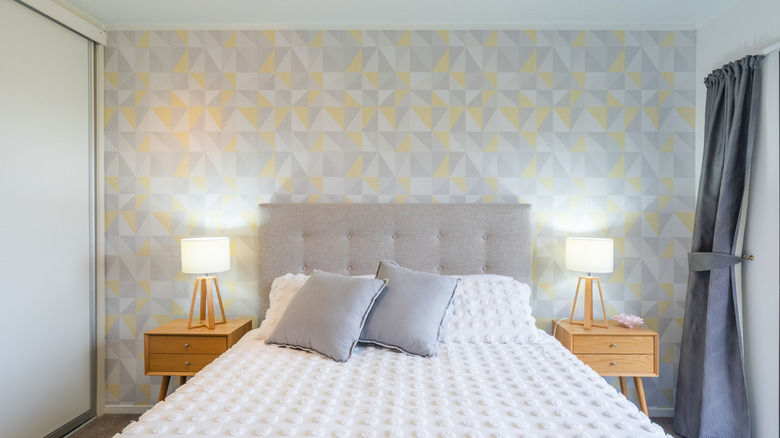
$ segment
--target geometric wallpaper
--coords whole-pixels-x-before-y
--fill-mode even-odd
[[[106,404],[154,404],[161,378],[144,376],[143,333],[173,318],[186,317],[193,285],[191,277],[180,272],[179,240],[191,236],[230,236],[233,268],[219,276],[227,316],[257,318],[257,204],[264,202],[325,203],[531,203],[536,227],[533,308],[539,327],[549,331],[552,318],[568,317],[578,274],[563,269],[563,249],[566,236],[603,236],[615,239],[615,271],[601,275],[609,317],[620,312],[639,314],[660,335],[661,377],[643,379],[649,408],[672,408],[684,305],[696,189],[694,183],[695,31],[412,30],[368,31],[301,30],[193,31],[110,31],[105,54],[106,355]]]

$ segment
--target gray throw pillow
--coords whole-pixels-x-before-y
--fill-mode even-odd
[[[420,272],[401,267],[393,262],[381,261],[375,278],[387,280],[387,286],[378,298],[369,314],[360,337],[360,341],[395,348],[409,354],[427,357],[436,356],[438,349],[438,341],[440,328],[447,309],[452,299],[458,280],[453,278],[432,273]]]
[[[287,346],[316,352],[340,362],[346,362],[351,356],[354,347],[357,342],[368,313],[386,283],[382,280],[350,277],[319,271],[315,271],[301,287],[292,299],[266,343]]]

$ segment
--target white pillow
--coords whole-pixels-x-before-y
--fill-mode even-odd
[[[494,274],[469,274],[467,275],[450,275],[450,277],[458,279],[462,281],[469,280],[475,281],[484,280],[493,280],[497,281],[502,280],[513,280],[513,277],[506,276]]]
[[[461,279],[455,290],[452,301],[445,315],[438,342],[534,343],[538,341],[538,331],[530,307],[531,291],[528,285],[519,282],[509,277],[487,274],[479,275],[456,275],[450,276]],[[292,298],[309,277],[303,274],[289,274],[274,279],[269,296],[269,307],[257,333],[257,339],[264,340],[269,338]],[[372,274],[357,277],[373,278]]]
[[[269,295],[269,307],[257,333],[257,340],[265,340],[269,338],[285,311],[291,300],[308,278],[308,276],[301,274],[293,274],[289,273],[282,276],[278,277],[273,281]]]
[[[528,285],[509,278],[470,278],[465,275],[455,290],[452,302],[445,316],[439,342],[504,343],[533,343],[538,341],[539,334],[534,317],[531,312],[531,291]]]

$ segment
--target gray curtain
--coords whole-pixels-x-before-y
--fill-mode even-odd
[[[750,426],[738,315],[734,265],[742,260],[735,255],[740,213],[749,170],[756,131],[760,91],[760,66],[763,56],[749,56],[716,70],[705,79],[707,90],[705,114],[704,151],[689,264],[688,290],[678,373],[673,426],[677,433],[686,437],[750,437]]]

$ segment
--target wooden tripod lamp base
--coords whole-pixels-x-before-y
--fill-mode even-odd
[[[188,323],[188,328],[206,327],[211,330],[214,329],[216,324],[222,324],[226,323],[226,318],[217,280],[216,276],[202,276],[197,277],[194,290]],[[216,290],[216,296],[222,319],[215,322],[214,290]],[[200,312],[198,323],[193,324],[193,315],[195,310],[198,294],[200,297],[199,308]],[[200,287],[200,294],[197,293]]]
[[[190,238],[181,240],[182,273],[197,274],[187,328],[205,327],[211,330],[215,328],[215,324],[222,324],[226,322],[225,313],[216,276],[203,273],[215,273],[230,270],[230,250],[229,237],[206,237],[204,238]],[[214,290],[216,290],[216,296],[219,306],[222,319],[215,322]],[[198,296],[200,296],[199,311],[199,318],[196,324],[192,324]]]
[[[593,326],[597,327],[608,328],[608,322],[606,316],[604,301],[599,278],[591,276],[580,276],[578,282],[574,300],[570,317],[570,323],[576,325],[582,325],[585,330],[589,330]],[[604,320],[603,324],[599,323],[594,323],[593,318],[593,294],[592,288],[594,279],[598,286],[599,293]],[[585,281],[584,300],[584,315],[582,321],[576,321],[573,319],[580,287],[580,286],[584,279]]]
[[[577,289],[570,317],[570,324],[583,325],[585,330],[589,330],[593,326],[608,328],[603,296],[599,278],[592,275],[594,273],[613,273],[614,251],[613,239],[606,238],[568,237],[565,243],[565,268],[569,270],[588,273],[588,276],[580,276],[577,285]],[[604,320],[603,324],[593,324],[593,283],[594,279],[598,286]],[[573,319],[580,287],[584,279],[585,283],[584,300],[584,315],[582,321],[574,321]]]

